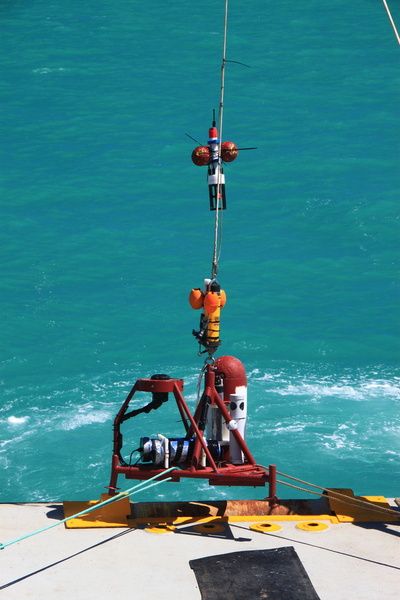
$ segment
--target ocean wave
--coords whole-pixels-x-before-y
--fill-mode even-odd
[[[264,391],[269,394],[280,396],[301,397],[308,397],[312,399],[332,398],[347,399],[359,401],[374,399],[400,400],[400,378],[394,375],[391,379],[373,378],[367,373],[358,373],[333,376],[317,376],[313,373],[301,372],[292,373],[289,369],[275,372],[268,372],[261,374],[255,370],[251,371],[250,384],[259,387],[264,384]]]
[[[282,387],[276,387],[269,390],[272,393],[284,396],[308,396],[313,398],[332,397],[348,398],[360,400],[364,398],[365,396],[361,390],[347,385],[342,385],[319,383],[310,383],[302,382],[298,384],[290,384],[281,388]]]
[[[326,449],[335,451],[343,449],[350,450],[361,450],[363,446],[354,439],[350,439],[348,435],[341,433],[336,432],[328,435],[324,434],[320,436],[321,441],[321,445]]]
[[[68,69],[61,67],[52,67],[54,68],[48,67],[39,67],[41,68],[36,68],[32,70],[32,73],[41,75],[45,75],[53,73],[57,73],[68,72],[72,69]]]
[[[0,439],[0,452],[9,452],[13,448],[25,443],[27,438],[35,435],[35,429],[30,429],[25,431],[21,434],[17,436],[15,435],[8,439],[3,435],[4,439]]]
[[[90,425],[101,423],[104,423],[112,418],[113,414],[109,411],[80,408],[76,414],[72,416],[68,419],[64,420],[58,424],[58,428],[62,430],[68,431],[73,430]]]
[[[286,423],[279,421],[271,423],[267,423],[263,422],[252,425],[252,428],[263,435],[269,435],[278,436],[276,435],[295,433],[303,431],[307,428],[312,426],[313,424],[309,423],[299,422],[288,420]]]

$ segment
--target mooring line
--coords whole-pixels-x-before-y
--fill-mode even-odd
[[[400,512],[392,509],[375,505],[370,502],[354,497],[350,497],[344,494],[328,488],[323,487],[290,475],[277,470],[277,474],[310,487],[321,490],[323,493],[314,491],[282,480],[278,480],[276,482],[314,495],[321,496],[325,493],[330,495],[344,504],[366,509],[373,512],[377,512],[389,514],[397,517],[395,518],[400,519]],[[264,470],[268,467],[263,466]]]
[[[144,491],[169,480],[173,479],[170,477],[158,480],[158,478],[173,470],[177,469],[177,467],[172,467],[149,479],[141,482],[125,491],[120,493],[97,504],[75,514],[42,528],[33,531],[3,543],[0,542],[0,551],[11,545],[42,533],[76,518],[80,517],[95,511],[105,506],[121,500],[137,493]],[[147,484],[152,481],[154,482],[149,485]]]

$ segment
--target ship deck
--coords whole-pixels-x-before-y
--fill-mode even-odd
[[[310,523],[306,515],[277,516],[272,519],[257,517],[214,517],[201,521],[196,518],[175,520],[175,530],[162,534],[154,532],[166,530],[163,526],[146,527],[142,516],[142,522],[132,519],[128,527],[68,529],[63,525],[5,548],[1,552],[0,589],[5,600],[55,600],[86,600],[110,597],[138,597],[148,600],[164,597],[195,600],[202,598],[196,578],[189,561],[205,557],[229,553],[291,547],[295,550],[320,600],[398,598],[400,586],[400,558],[399,545],[400,523],[366,522],[352,523],[338,522],[320,511],[321,505],[316,504],[310,520],[328,527],[321,529],[315,525],[305,529],[298,529],[299,523]],[[63,518],[63,505],[59,503],[0,504],[0,539],[3,543],[38,528],[43,527]],[[251,526],[270,523],[268,532],[251,530]],[[221,591],[220,599],[243,597],[233,591],[226,597]],[[270,594],[257,596],[267,598],[286,597],[272,594],[273,589]],[[394,501],[388,503],[395,509]]]

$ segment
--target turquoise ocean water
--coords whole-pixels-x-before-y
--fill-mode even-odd
[[[186,380],[186,396],[193,407],[200,360],[191,331],[199,317],[187,304],[187,292],[210,274],[212,226],[204,171],[191,165],[192,144],[185,132],[205,142],[212,110],[218,104],[223,2],[139,2],[14,0],[0,3],[1,185],[1,310],[0,501],[27,501],[96,498],[108,483],[113,417],[136,378],[162,371]],[[226,169],[228,198],[219,278],[229,297],[222,318],[222,353],[233,354],[245,363],[249,376],[249,414],[247,439],[258,461],[323,485],[353,488],[357,493],[400,494],[399,250],[399,50],[380,1],[365,0],[298,3],[293,0],[231,1],[228,58],[251,66],[227,65],[224,137],[259,150],[242,154]],[[189,482],[161,487],[158,498],[262,497],[263,490],[215,488]],[[140,435],[180,433],[172,403],[132,430],[131,448],[137,447]]]

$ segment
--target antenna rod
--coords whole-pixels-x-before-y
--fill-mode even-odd
[[[211,279],[214,280],[217,275],[218,269],[219,239],[219,217],[221,193],[221,173],[222,167],[221,152],[223,121],[224,100],[225,84],[225,67],[226,61],[227,37],[228,15],[228,6],[229,0],[225,0],[224,28],[223,45],[221,68],[220,102],[219,105],[219,144],[218,151],[219,157],[218,159],[219,163],[217,189],[216,207],[215,214],[214,243],[214,247],[211,274]]]
[[[390,21],[392,27],[396,37],[398,43],[400,46],[400,36],[396,27],[394,20],[392,16],[386,0],[383,0],[383,3]]]

